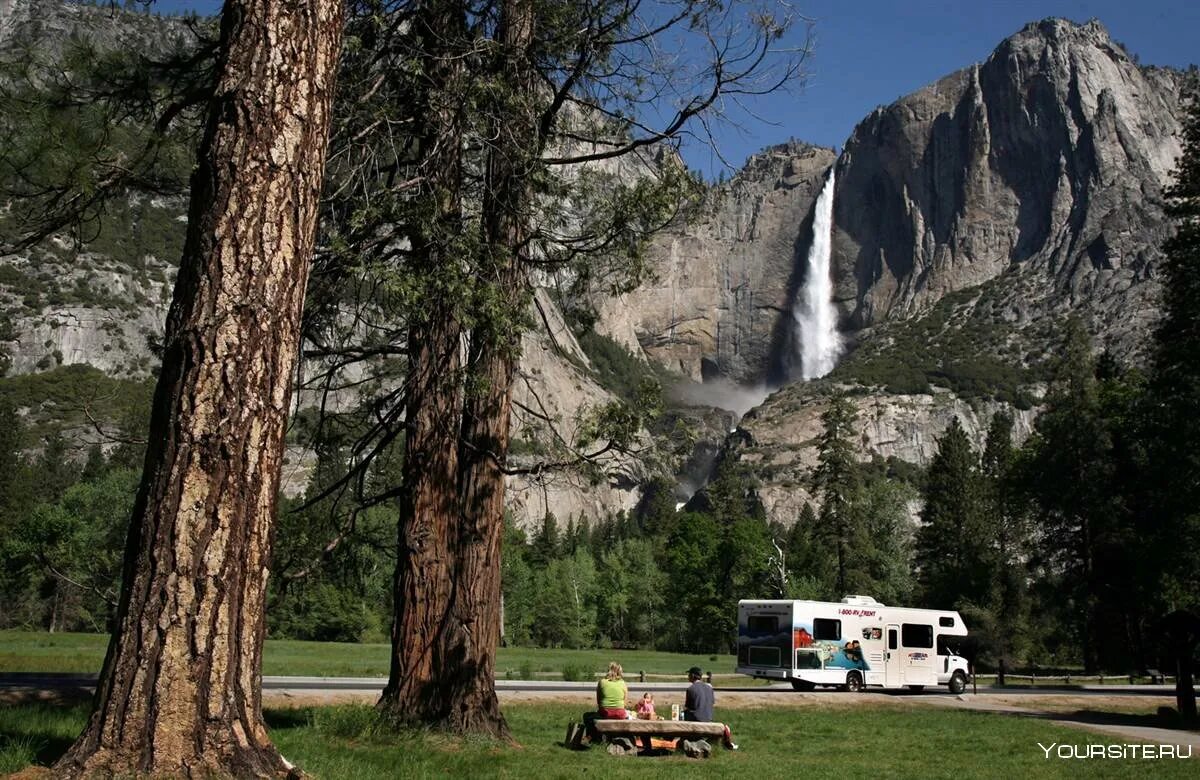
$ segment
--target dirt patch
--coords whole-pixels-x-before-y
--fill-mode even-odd
[[[316,707],[346,704],[375,704],[379,699],[380,694],[376,692],[341,692],[325,694],[301,691],[271,690],[263,692],[263,707],[274,709],[290,709]]]

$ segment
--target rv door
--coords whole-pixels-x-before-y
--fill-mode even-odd
[[[884,682],[885,687],[899,687],[903,685],[903,669],[899,649],[900,627],[895,624],[888,624],[885,629],[886,637],[885,660],[884,665],[885,669]]]

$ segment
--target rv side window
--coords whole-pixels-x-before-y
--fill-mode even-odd
[[[776,633],[778,630],[778,618],[774,615],[752,615],[748,617],[748,630],[752,633]]]
[[[897,631],[894,629],[888,629],[888,647],[891,651],[897,649]]]
[[[914,648],[931,648],[934,646],[932,626],[919,624],[907,624],[902,624],[902,643],[905,647]]]
[[[841,621],[833,619],[815,618],[813,624],[814,640],[832,640],[836,641],[841,639]]]
[[[952,628],[954,625],[954,617],[946,617],[944,616],[939,618],[939,627],[948,627]]]

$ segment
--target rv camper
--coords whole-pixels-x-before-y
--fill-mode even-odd
[[[835,686],[855,692],[866,686],[917,689],[943,684],[954,694],[964,691],[969,672],[966,660],[955,653],[959,643],[968,636],[965,625],[957,612],[885,606],[869,596],[847,596],[839,603],[798,600],[743,600],[739,602],[737,654],[737,672],[758,678],[790,681],[796,690],[811,690],[817,686]]]

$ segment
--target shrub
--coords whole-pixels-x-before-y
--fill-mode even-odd
[[[612,339],[589,330],[578,337],[579,344],[590,361],[598,382],[607,390],[616,396],[627,401],[633,401],[637,398],[639,387],[649,380],[656,380],[656,376],[652,368],[633,354],[622,345]]]
[[[564,681],[573,682],[585,681],[591,678],[591,673],[584,667],[573,664],[565,664],[562,669],[562,677]]]
[[[308,587],[290,592],[271,605],[267,615],[271,636],[314,641],[347,642],[359,642],[370,627],[370,617],[364,604],[353,595],[325,582],[313,587]]]

